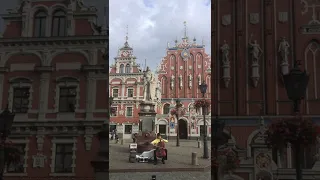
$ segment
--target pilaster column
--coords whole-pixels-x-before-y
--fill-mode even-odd
[[[39,113],[38,120],[42,120],[45,119],[45,115],[47,111],[48,107],[48,103],[49,89],[49,83],[50,73],[42,73],[40,77],[40,90],[39,107]]]
[[[4,74],[0,74],[0,99],[4,100],[3,99],[3,94],[4,80]],[[3,104],[1,101],[0,105],[0,109],[2,109],[2,104]]]
[[[95,103],[96,85],[96,81],[93,77],[93,73],[91,72],[89,72],[87,78],[87,96],[86,103],[86,118],[90,120],[91,119],[93,118],[93,109],[96,103]]]
[[[292,153],[291,145],[292,144],[288,143],[287,148],[287,168],[292,168],[292,154],[291,151]]]

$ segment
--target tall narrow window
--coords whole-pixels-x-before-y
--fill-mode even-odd
[[[60,91],[59,104],[60,102],[59,108],[59,112],[74,112],[75,108],[76,100],[76,87],[62,87],[61,86]]]
[[[30,92],[29,94],[29,87],[23,87],[21,88],[14,88],[13,97],[13,112],[18,113],[27,113],[28,109],[29,101]]]
[[[169,114],[170,110],[170,105],[169,104],[165,104],[163,108],[163,114]]]
[[[66,34],[66,16],[65,12],[61,11],[56,11],[53,15],[52,33],[52,36],[65,36]]]
[[[73,152],[73,144],[57,144],[56,147],[55,164],[55,172],[58,173],[68,173],[72,172],[72,164],[73,158],[72,160]]]
[[[34,36],[37,37],[45,37],[46,27],[46,22],[47,14],[45,13],[46,12],[40,11],[35,14],[34,23]]]
[[[130,65],[128,63],[125,68],[125,73],[130,73]]]
[[[120,73],[124,73],[124,65],[122,63],[120,66]]]

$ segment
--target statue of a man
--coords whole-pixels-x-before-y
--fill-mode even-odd
[[[283,37],[279,45],[278,52],[280,53],[282,60],[282,62],[288,62],[289,49],[290,45],[289,44],[286,40],[286,37]]]
[[[227,40],[224,40],[224,44],[220,47],[222,54],[222,62],[225,64],[229,63],[229,54],[230,48],[226,41]]]
[[[151,93],[151,84],[153,80],[153,75],[148,66],[146,70],[144,73],[144,98],[146,101],[150,101],[152,100]]]
[[[175,77],[173,74],[171,77],[171,81],[170,84],[172,90],[174,86]]]
[[[261,50],[259,43],[258,45],[257,40],[252,41],[251,39],[253,35],[251,35],[251,37],[249,41],[250,52],[252,55],[252,62],[254,63],[258,63],[258,62],[260,58],[260,57],[263,53],[262,48]]]
[[[192,84],[192,75],[190,73],[188,77],[189,77],[189,87],[191,90]]]

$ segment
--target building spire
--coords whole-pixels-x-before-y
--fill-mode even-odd
[[[128,40],[128,25],[126,26],[126,30],[125,43],[125,47],[129,47]]]
[[[185,20],[184,23],[184,38],[187,38],[187,24],[186,26],[187,22]]]
[[[127,24],[126,31],[126,43],[128,40],[128,26]]]

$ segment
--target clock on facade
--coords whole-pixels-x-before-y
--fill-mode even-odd
[[[124,55],[126,57],[128,54],[125,50],[123,53],[123,57]]]
[[[184,49],[181,53],[182,58],[185,60],[187,60],[187,59],[190,55],[189,51],[187,50],[189,49]]]

